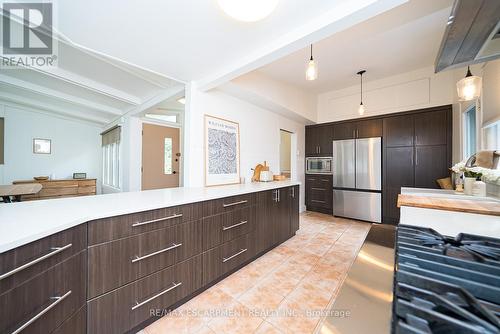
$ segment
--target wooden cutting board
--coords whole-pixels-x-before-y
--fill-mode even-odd
[[[500,216],[500,203],[493,201],[478,201],[463,199],[454,199],[435,197],[400,194],[398,197],[398,207],[404,206],[425,208],[461,212],[481,214],[489,215]]]

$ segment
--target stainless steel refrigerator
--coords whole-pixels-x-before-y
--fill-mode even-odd
[[[381,160],[382,150],[380,137],[356,139],[333,141],[333,215],[338,216],[380,223],[381,221],[381,183],[382,165]]]

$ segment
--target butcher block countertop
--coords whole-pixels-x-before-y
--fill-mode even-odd
[[[427,196],[404,194],[399,194],[398,199],[398,207],[404,206],[413,207],[432,209],[451,211],[471,213],[487,215],[500,216],[500,202],[496,201],[464,199],[447,198]]]

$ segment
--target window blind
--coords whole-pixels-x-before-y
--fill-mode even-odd
[[[117,143],[120,141],[121,133],[121,127],[119,126],[115,126],[101,133],[102,139],[102,146],[106,146],[112,144]]]

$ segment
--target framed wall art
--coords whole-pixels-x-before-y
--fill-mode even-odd
[[[51,141],[50,139],[46,139],[34,138],[33,141],[33,153],[36,154],[51,154]]]
[[[205,115],[205,131],[204,135],[205,151],[205,186],[215,186],[220,185],[235,184],[240,182],[240,159],[239,124],[235,122],[212,116]]]

